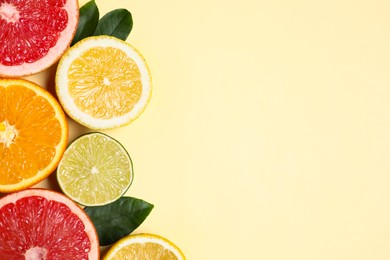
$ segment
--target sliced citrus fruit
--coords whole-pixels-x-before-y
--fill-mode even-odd
[[[101,133],[89,133],[79,137],[70,144],[66,150],[57,169],[57,180],[62,191],[73,200],[82,205],[89,206],[94,206],[105,205],[118,199],[127,191],[131,184],[133,179],[133,168],[131,159],[125,148],[117,141],[108,135]]]
[[[60,105],[54,97],[47,91],[43,88],[29,81],[21,79],[0,79],[0,192],[10,192],[23,189],[32,186],[47,177],[57,166],[66,148],[68,137],[68,127],[66,117]]]
[[[95,36],[83,39],[68,50],[61,59],[58,66],[56,76],[56,91],[60,101],[68,115],[81,124],[93,129],[105,129],[114,128],[128,124],[138,117],[144,110],[149,101],[151,94],[151,76],[145,60],[137,50],[128,43],[114,37],[106,36]]]
[[[90,219],[81,208],[68,198],[62,194],[52,191],[44,189],[29,189],[17,192],[6,195],[0,199],[0,259],[91,259],[95,260],[99,259],[100,252],[97,233]]]
[[[103,258],[105,260],[116,259],[114,260],[137,259],[160,260],[162,259],[167,260],[184,260],[186,259],[184,255],[180,249],[173,243],[167,239],[158,235],[152,234],[137,234],[127,236],[114,243],[112,247],[108,250],[106,254]]]
[[[7,77],[19,77],[37,73],[47,68],[56,62],[68,47],[76,31],[79,16],[77,0],[28,0],[24,1],[16,0],[0,0],[0,76]]]

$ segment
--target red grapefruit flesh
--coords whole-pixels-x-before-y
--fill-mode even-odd
[[[49,67],[59,59],[68,47],[74,36],[77,27],[79,15],[78,4],[78,0],[0,0],[0,76],[9,77],[20,77],[38,73]]]
[[[56,192],[44,189],[29,189],[22,191],[10,194],[0,199],[0,259],[83,259],[98,260],[100,254],[98,240],[96,231],[91,221],[81,208],[64,195]]]

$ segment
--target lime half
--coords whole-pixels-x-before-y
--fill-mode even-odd
[[[67,148],[57,169],[57,179],[62,192],[79,204],[87,206],[99,206],[108,204],[120,198],[127,191],[131,184],[133,179],[133,168],[131,159],[125,148],[116,140],[105,134],[96,132],[83,135],[72,142]]]

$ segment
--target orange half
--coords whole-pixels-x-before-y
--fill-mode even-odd
[[[21,79],[0,79],[0,192],[11,192],[21,190],[29,187],[39,182],[47,177],[57,166],[65,150],[68,139],[68,127],[66,117],[59,103],[48,91],[32,82]]]

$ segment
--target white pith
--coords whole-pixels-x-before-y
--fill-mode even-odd
[[[18,136],[18,131],[13,124],[11,126],[7,120],[6,121],[0,122],[0,143],[4,143],[6,147],[10,147],[11,144],[14,143],[15,138]]]
[[[109,86],[111,83],[109,79],[105,77],[103,79],[103,84]]]
[[[98,174],[99,173],[99,169],[96,167],[92,167],[91,172],[91,174]]]
[[[16,8],[16,7],[11,4],[5,2],[0,5],[0,17],[10,23],[16,23],[19,19],[19,12]]]
[[[46,260],[47,250],[46,248],[40,247],[33,247],[29,249],[28,249],[25,254],[25,259],[28,260]]]

